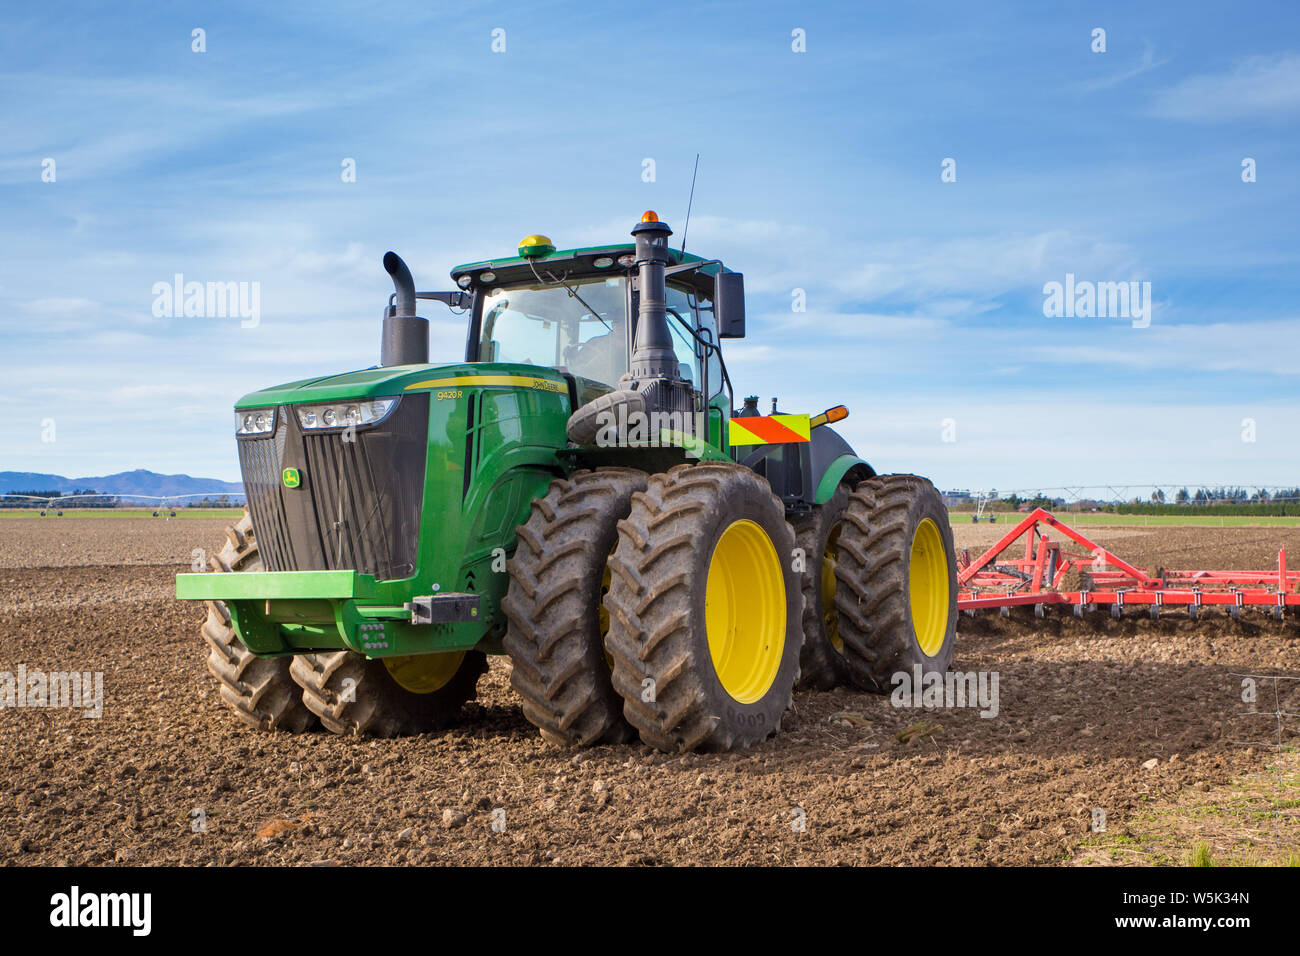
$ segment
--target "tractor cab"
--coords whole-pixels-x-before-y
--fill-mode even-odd
[[[634,244],[624,244],[556,251],[548,237],[533,234],[520,243],[517,257],[464,264],[451,271],[471,315],[465,361],[475,363],[512,363],[552,368],[578,381],[580,394],[591,396],[614,390],[631,369],[640,304],[640,283]],[[727,270],[720,261],[668,249],[664,306],[677,375],[692,388],[696,411],[715,403],[730,409],[731,396],[722,397],[727,382],[719,346],[719,338],[744,336],[742,275]],[[720,320],[716,301],[720,275],[732,292],[723,304],[732,311]],[[418,298],[451,297],[456,293],[417,293]]]

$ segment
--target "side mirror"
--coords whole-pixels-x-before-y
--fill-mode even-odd
[[[714,303],[715,314],[720,338],[743,338],[745,334],[745,307],[743,273],[723,272],[716,276]]]

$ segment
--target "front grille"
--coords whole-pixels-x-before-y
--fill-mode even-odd
[[[355,570],[384,579],[406,578],[415,572],[427,448],[428,396],[405,396],[389,417],[378,425],[349,432],[304,433],[289,408],[273,438],[239,439],[241,468],[259,550],[268,570]],[[301,486],[295,489],[284,488],[281,475],[289,466],[300,470]]]
[[[243,439],[238,441],[242,476],[259,552],[266,568],[274,570],[295,569],[286,515],[280,501],[281,483],[281,469],[279,464],[286,441],[286,425],[282,423],[273,439]]]

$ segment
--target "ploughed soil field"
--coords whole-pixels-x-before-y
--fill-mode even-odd
[[[961,617],[954,669],[998,673],[998,713],[982,718],[979,708],[895,709],[888,697],[851,691],[799,692],[778,736],[749,751],[717,755],[666,755],[637,744],[573,752],[546,745],[525,719],[508,684],[509,661],[496,657],[457,726],[441,733],[396,740],[343,739],[322,731],[299,736],[250,732],[227,712],[206,669],[199,629],[205,610],[175,601],[173,574],[189,569],[195,548],[216,548],[223,539],[223,519],[13,519],[0,523],[0,671],[103,671],[103,717],[85,718],[81,709],[29,708],[0,710],[0,864],[765,864],[1056,864],[1110,862],[1090,827],[1099,808],[1114,841],[1140,842],[1139,821],[1198,794],[1202,808],[1241,779],[1269,779],[1278,754],[1244,742],[1279,737],[1272,717],[1245,718],[1239,673],[1300,676],[1300,641],[1294,621],[1276,622],[1260,611],[1236,621],[1211,611],[1195,623],[1175,611],[1162,619],[1020,615]],[[1281,545],[1300,557],[1300,529],[1088,528],[1096,540],[1141,566],[1272,568]],[[957,544],[977,553],[1007,528],[956,524]],[[1224,831],[1213,853],[1249,837]],[[1272,691],[1261,688],[1259,709],[1272,711]],[[900,741],[898,733],[920,723],[925,730]],[[1294,720],[1284,742],[1296,744]]]

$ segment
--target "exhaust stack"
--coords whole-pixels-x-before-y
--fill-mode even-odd
[[[427,363],[429,354],[428,339],[429,332],[428,321],[416,315],[416,299],[414,282],[409,268],[396,253],[388,251],[383,258],[383,266],[393,280],[396,293],[395,304],[385,312],[381,341],[381,366],[389,366]]]

